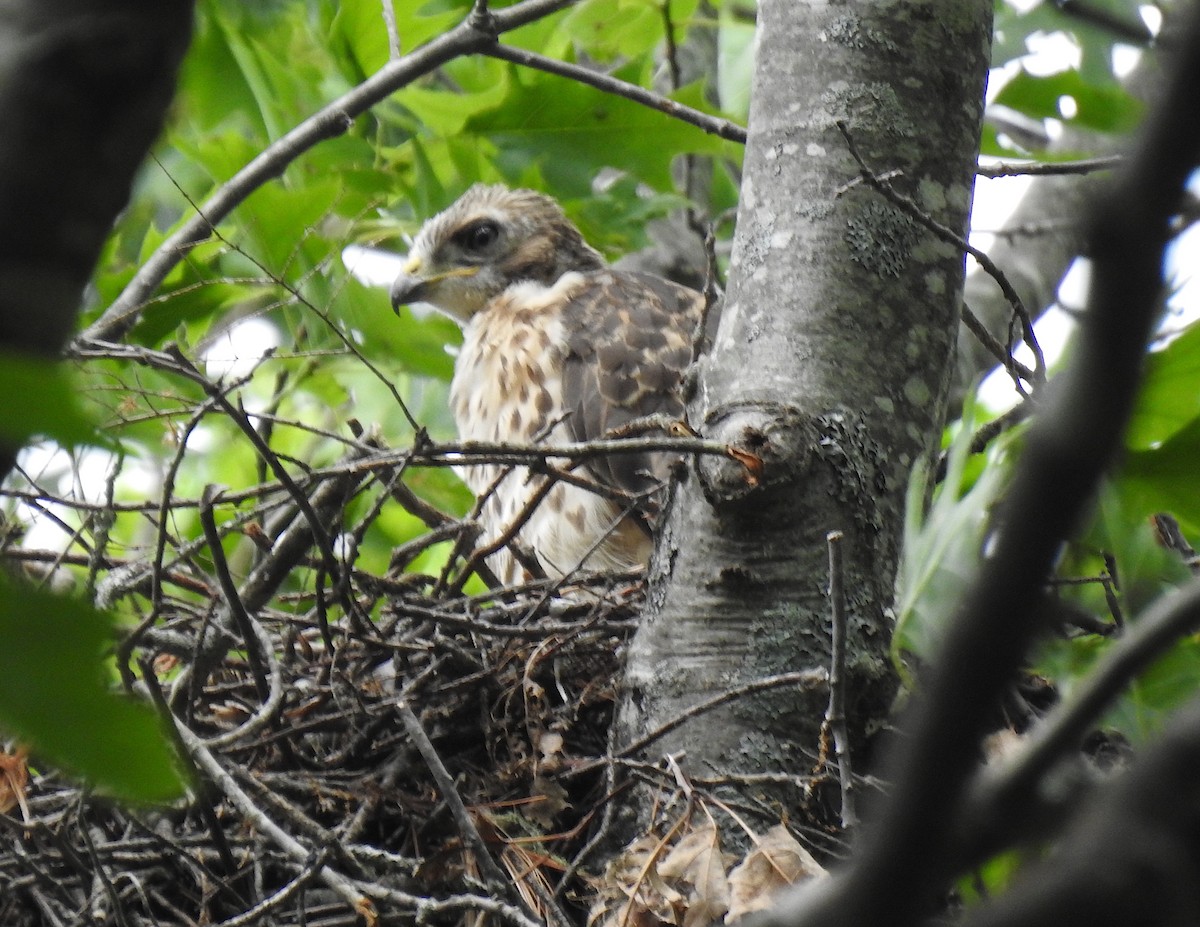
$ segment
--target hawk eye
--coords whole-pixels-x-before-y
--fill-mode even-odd
[[[469,252],[481,252],[485,250],[495,242],[499,236],[499,226],[494,220],[484,219],[471,224],[455,236],[462,247]]]

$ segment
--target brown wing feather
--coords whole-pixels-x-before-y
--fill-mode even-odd
[[[588,283],[564,308],[562,318],[566,331],[567,355],[563,372],[563,402],[574,439],[584,441],[598,439],[638,418],[659,414],[679,419],[685,412],[680,383],[692,356],[692,336],[701,314],[704,299],[699,293],[650,274],[606,270],[588,275]],[[633,492],[645,492],[665,477],[671,454],[612,455],[589,464],[592,476],[611,486]]]

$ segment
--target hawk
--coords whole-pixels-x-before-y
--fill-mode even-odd
[[[535,191],[477,184],[423,226],[391,291],[392,306],[424,301],[459,322],[465,337],[456,361],[449,400],[462,441],[562,444],[603,438],[637,419],[654,415],[683,418],[681,379],[693,356],[693,334],[704,313],[702,294],[653,275],[612,269],[587,242],[554,200]],[[549,576],[562,577],[577,569],[626,571],[647,564],[652,548],[651,529],[671,455],[647,453],[592,458],[572,471],[594,485],[590,488],[559,480],[546,487],[546,476],[492,463],[461,467],[463,478],[480,501],[481,543],[500,538],[526,514],[517,536]],[[505,546],[488,560],[498,578],[508,584],[528,579],[528,573]],[[524,511],[541,495],[531,513]]]

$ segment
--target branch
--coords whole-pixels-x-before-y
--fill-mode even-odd
[[[822,732],[822,755],[826,753],[827,737],[832,734],[835,757],[841,792],[841,824],[844,829],[852,828],[859,822],[855,809],[853,780],[850,752],[850,742],[845,713],[845,676],[847,620],[843,546],[844,534],[840,531],[832,531],[827,534],[829,562],[829,594],[831,610],[831,656],[828,687],[830,696]]]
[[[509,45],[497,44],[483,50],[483,54],[573,80],[596,88],[604,92],[625,98],[697,127],[708,133],[744,145],[747,135],[745,128],[729,120],[716,117],[675,101],[666,96],[593,69],[555,59]]]
[[[988,165],[979,165],[976,169],[976,176],[988,178],[997,178],[1019,176],[1036,176],[1084,174],[1117,168],[1125,162],[1122,156],[1114,155],[1069,161],[1055,162],[1022,162],[1018,163],[1004,162]]]
[[[1000,288],[1022,325],[1023,339],[1033,353],[1035,361],[1034,373],[1037,383],[1045,379],[1045,359],[1034,335],[1032,317],[1020,296],[1002,270],[980,249],[973,246],[964,238],[931,217],[913,200],[899,192],[870,168],[863,159],[845,123],[839,120],[837,126],[845,141],[849,152],[859,168],[861,180],[939,238],[974,258]]]
[[[116,215],[126,204],[135,172],[156,135],[174,91],[176,72],[190,39],[193,10],[190,0],[172,0],[151,4],[125,0],[90,5],[58,0],[8,0],[0,18],[0,166],[0,346],[55,356],[74,325],[82,292]],[[8,446],[0,450],[0,472],[9,470],[15,450]]]
[[[1119,639],[1051,714],[1029,734],[1018,753],[1000,769],[984,768],[976,778],[965,805],[960,832],[964,853],[980,860],[995,849],[1000,836],[1011,837],[1031,818],[1037,803],[1037,789],[1062,758],[1075,755],[1088,729],[1137,676],[1181,638],[1200,627],[1200,580],[1196,580],[1174,595],[1160,599]]]
[[[528,0],[490,14],[487,21],[493,31],[480,30],[478,18],[471,16],[450,31],[405,56],[389,61],[375,74],[304,121],[262,151],[199,207],[199,212],[168,237],[138,271],[106,311],[79,336],[78,342],[119,339],[138,322],[145,304],[172,269],[224,219],[254,191],[282,173],[288,164],[322,141],[339,136],[349,128],[354,119],[401,88],[456,57],[486,50],[499,35],[570,5],[574,0]],[[96,150],[93,140],[80,148],[89,151]]]

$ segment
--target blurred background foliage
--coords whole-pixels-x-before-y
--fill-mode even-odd
[[[484,56],[459,57],[409,85],[288,165],[228,217],[170,273],[126,341],[158,352],[173,345],[245,412],[279,458],[296,474],[338,462],[364,433],[395,449],[412,446],[423,429],[436,441],[454,437],[445,399],[458,328],[438,315],[391,311],[385,281],[365,282],[347,270],[346,246],[361,245],[401,254],[421,223],[477,180],[535,187],[556,196],[594,244],[612,258],[649,245],[646,224],[686,205],[710,221],[736,207],[740,149],[684,123],[575,82]],[[226,555],[240,579],[255,560],[251,526],[268,517],[279,498],[252,490],[274,480],[245,434],[195,380],[114,353],[72,360],[62,392],[77,398],[33,415],[38,431],[59,438],[30,447],[6,492],[7,543],[46,584],[103,593],[102,554],[111,567],[148,562],[165,537],[169,563],[198,577],[212,574],[195,502],[208,483],[226,487],[237,499],[217,506]],[[391,60],[444,33],[470,12],[469,0],[396,0],[391,32],[378,0],[200,1],[195,35],[166,132],[144,167],[133,200],[117,224],[85,300],[84,326],[99,316],[164,239],[253,157]],[[1190,538],[1200,533],[1200,499],[1193,473],[1200,451],[1200,332],[1183,286],[1173,295],[1166,331],[1147,360],[1148,379],[1123,461],[1076,543],[1063,552],[1059,595],[1105,623],[1135,619],[1138,607],[1189,572],[1181,557],[1156,544],[1148,518],[1169,511]],[[753,53],[754,4],[748,0],[585,0],[503,37],[509,44],[596,68],[745,124]],[[1121,63],[1135,60],[1137,32],[1159,12],[1128,0],[1097,0],[1088,18],[1068,17],[1053,5],[997,2],[991,105],[1047,132],[1126,134],[1136,128],[1143,106],[1128,90]],[[965,443],[1018,396],[989,387],[947,431],[948,473],[925,506],[923,483],[915,491],[899,591],[896,660],[911,663],[928,654],[943,606],[966,580],[986,541],[987,519],[1022,440],[1019,425],[973,456]],[[383,488],[370,482],[346,510],[346,529],[357,531],[355,570],[384,575],[395,548],[427,532],[426,523],[397,504],[379,504]],[[1112,723],[1137,740],[1200,680],[1200,646],[1187,640],[1113,712]],[[1104,637],[1065,626],[1040,656],[1037,669],[1066,690],[1107,644]],[[1036,146],[1004,120],[991,119],[982,139],[983,156],[1051,161],[1085,157],[1093,152]],[[449,468],[408,468],[403,479],[416,495],[455,517],[469,511],[471,497]],[[707,79],[673,87],[670,50],[707,37],[716,52]],[[271,607],[309,609],[315,568],[292,574]],[[132,592],[107,603],[123,628],[152,614],[146,595]],[[406,567],[409,575],[440,575],[451,552],[445,541],[430,546]],[[703,201],[689,201],[672,173],[684,155],[704,174]],[[173,587],[169,594],[193,609],[209,605],[199,593]],[[726,258],[732,223],[717,223],[719,257]],[[81,439],[79,412],[94,422],[98,434]],[[85,758],[66,757],[69,765],[108,776]],[[1050,43],[1057,49],[1054,66],[1032,53]]]

